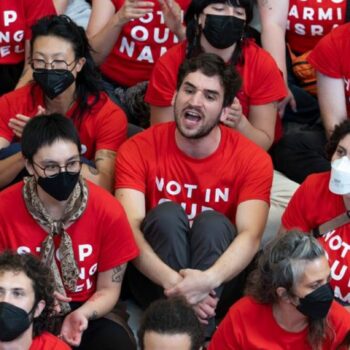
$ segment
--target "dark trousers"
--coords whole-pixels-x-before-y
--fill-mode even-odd
[[[0,75],[1,79],[0,90],[0,96],[13,90],[14,90],[22,74],[24,65],[24,61],[17,64],[1,64],[0,67]]]
[[[217,259],[224,253],[237,234],[235,227],[224,215],[215,211],[204,211],[195,218],[191,228],[186,214],[180,205],[173,202],[165,202],[149,211],[141,227],[144,236],[155,252],[165,263],[176,271],[187,268],[205,270],[214,264]],[[164,298],[163,288],[153,283],[130,264],[127,273],[127,283],[132,295],[140,306],[145,308],[153,301],[160,298]],[[218,317],[222,317],[227,311],[230,305],[241,296],[246,273],[242,273],[216,290],[216,294],[220,298],[216,313]]]
[[[74,347],[74,349],[83,350],[94,350],[98,349],[103,350],[136,350],[136,346],[130,338],[127,331],[120,325],[107,318],[100,318],[98,319],[89,321],[88,327],[83,333],[82,339],[81,343],[79,347]],[[73,310],[79,307],[82,303],[71,303],[72,309]]]

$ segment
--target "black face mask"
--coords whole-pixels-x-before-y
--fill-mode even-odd
[[[61,172],[56,176],[51,178],[47,177],[39,177],[37,181],[38,185],[47,193],[58,201],[62,201],[67,200],[74,189],[78,181],[80,173],[72,174],[65,172]]]
[[[52,99],[56,97],[66,90],[75,80],[73,74],[68,70],[57,70],[41,69],[33,72],[33,78],[39,85],[42,89],[45,95]]]
[[[298,310],[305,315],[314,320],[321,319],[327,316],[328,312],[330,308],[334,297],[334,293],[332,288],[329,283],[326,283],[312,292],[312,293],[308,294],[303,298],[299,298],[300,303],[297,307]]]
[[[5,342],[11,341],[17,338],[28,329],[32,322],[29,317],[32,311],[29,313],[22,309],[6,302],[0,302],[0,341]]]
[[[203,29],[203,33],[208,42],[214,47],[218,49],[225,49],[229,47],[241,39],[243,35],[244,31],[245,24],[245,20],[233,16],[213,15],[207,14],[206,17],[205,24]]]

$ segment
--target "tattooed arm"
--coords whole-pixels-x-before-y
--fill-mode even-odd
[[[81,337],[84,331],[87,327],[89,321],[102,317],[112,310],[112,309],[118,300],[120,293],[121,285],[127,264],[123,264],[104,272],[99,272],[97,280],[97,285],[95,293],[80,307],[66,316],[61,329],[61,335],[66,342],[73,346],[78,346],[81,341]]]
[[[112,151],[108,150],[98,150],[95,155],[95,162],[96,168],[84,164],[82,168],[82,173],[83,177],[104,188],[111,193],[112,191],[114,179],[114,165],[115,157],[116,153]]]

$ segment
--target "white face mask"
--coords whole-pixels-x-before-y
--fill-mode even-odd
[[[331,176],[329,184],[329,189],[332,193],[341,195],[350,194],[350,160],[346,155],[340,158],[335,160],[331,163]]]

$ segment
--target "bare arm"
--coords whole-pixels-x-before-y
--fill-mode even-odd
[[[174,119],[174,111],[173,106],[165,107],[160,107],[152,105],[150,106],[151,114],[151,125],[156,125],[154,124],[162,123],[175,120]]]
[[[326,131],[327,137],[329,137],[333,130],[335,125],[336,125],[343,121],[347,118],[346,101],[344,87],[344,83],[343,79],[332,78],[321,73],[317,71],[317,79],[318,99],[320,107],[323,124]]]
[[[61,335],[66,342],[73,346],[76,346],[80,344],[83,331],[87,328],[89,320],[93,320],[102,317],[112,310],[112,309],[118,300],[120,293],[121,285],[127,264],[123,264],[107,271],[98,273],[96,292],[80,307],[66,316],[61,329]]]
[[[92,10],[91,15],[87,29],[87,35],[93,49],[92,54],[97,65],[101,65],[111,51],[117,40],[122,30],[123,26],[131,20],[137,18],[139,18],[152,11],[153,3],[148,1],[141,1],[125,0],[123,5],[117,12],[111,0],[92,0]]]
[[[272,55],[283,74],[286,82],[287,82],[285,48],[285,36],[287,21],[289,2],[289,0],[258,0],[258,5],[261,23],[261,37],[263,48],[267,50]]]
[[[165,288],[170,288],[182,279],[178,273],[167,265],[159,258],[145,239],[143,234],[140,229],[141,224],[145,216],[145,197],[143,193],[139,191],[131,189],[120,189],[116,190],[116,197],[121,203],[125,210],[134,235],[135,239],[140,250],[140,255],[133,262],[137,269],[155,283]]]
[[[115,157],[116,153],[112,151],[108,150],[98,150],[95,155],[95,162],[96,168],[83,164],[82,173],[83,177],[104,188],[108,191],[112,193],[114,178],[114,167]]]
[[[24,159],[21,152],[19,152],[7,158],[0,161],[0,189],[10,184],[24,167],[25,163]],[[10,144],[10,142],[0,136],[0,149],[7,148]]]
[[[53,0],[53,2],[58,16],[59,15],[64,14],[66,12],[69,0]]]

